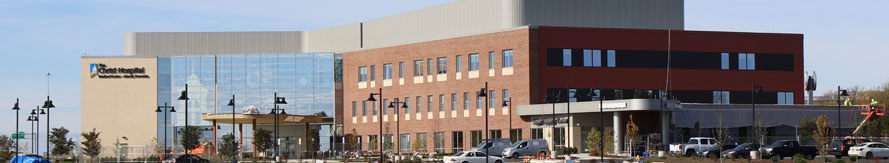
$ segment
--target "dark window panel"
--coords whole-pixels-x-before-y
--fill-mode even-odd
[[[756,70],[765,70],[786,71],[793,71],[794,67],[794,56],[791,54],[765,54],[757,53],[755,63],[756,61]]]
[[[562,49],[558,48],[550,48],[548,49],[547,50],[547,65],[550,66],[557,66],[561,67],[562,65],[563,58],[562,55]]]

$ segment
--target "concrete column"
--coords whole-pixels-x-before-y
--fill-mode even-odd
[[[614,111],[616,112],[612,112],[613,114],[613,125],[614,131],[613,136],[614,150],[615,153],[619,153],[624,150],[621,142],[623,137],[623,129],[621,116],[620,112]]]
[[[661,112],[661,130],[663,146],[664,149],[667,150],[669,149],[670,140],[671,140],[670,136],[671,136],[669,127],[671,122],[670,121],[670,112],[668,111],[663,111],[665,112]]]

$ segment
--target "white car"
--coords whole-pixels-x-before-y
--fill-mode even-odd
[[[867,143],[862,143],[852,147],[849,149],[848,154],[850,156],[855,156],[864,157],[867,159],[874,159],[872,158],[877,157],[884,158],[889,157],[889,146],[883,143],[877,142],[865,142]]]
[[[443,162],[446,163],[486,163],[485,159],[488,158],[488,163],[502,163],[504,162],[502,158],[494,156],[487,156],[485,153],[476,151],[465,151],[463,152],[459,152],[455,154],[452,156],[446,156],[443,158]]]

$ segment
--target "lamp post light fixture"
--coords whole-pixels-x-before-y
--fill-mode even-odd
[[[26,121],[30,121],[31,123],[31,134],[33,134],[35,133],[34,128],[35,121],[37,121],[37,120],[34,115],[35,113],[32,109],[32,113],[30,114],[29,115]],[[30,144],[32,144],[30,149],[32,153],[36,153],[35,150],[33,143],[34,145],[35,143],[35,138],[33,138],[37,136],[31,136]]]
[[[45,73],[45,74],[47,78],[47,99],[42,107],[43,108],[45,109],[46,113],[47,120],[46,121],[47,128],[46,129],[47,131],[46,140],[49,141],[51,127],[50,126],[50,115],[49,113],[51,108],[55,108],[51,99],[50,100],[49,91],[49,80],[52,75],[48,72]],[[51,157],[50,143],[46,143],[47,153],[47,158]]]
[[[21,133],[19,133],[19,113],[20,109],[19,104],[19,99],[17,98],[13,108],[11,109],[16,111],[16,126],[15,133],[18,137],[19,136],[23,137],[25,135],[17,135]],[[19,141],[18,143],[19,138],[17,137],[12,137],[17,140],[15,140],[15,155],[13,156],[17,156],[19,152]],[[16,162],[18,162],[17,160]]]
[[[512,137],[512,133],[513,133],[511,125],[512,125],[511,121],[512,117],[512,111],[511,106],[512,102],[511,97],[503,101],[502,107],[507,107],[508,113],[508,129],[510,133],[510,139],[516,139]],[[515,134],[518,135],[518,133]]]
[[[270,114],[274,115],[274,135],[275,139],[274,146],[274,154],[276,161],[277,161],[279,154],[279,130],[278,132],[279,124],[279,115],[287,115],[286,111],[283,110],[285,109],[279,109],[278,106],[280,104],[287,104],[285,97],[279,97],[277,96],[277,92],[275,92],[274,95],[274,107],[271,112]]]
[[[158,106],[155,112],[160,113],[162,113],[164,117],[164,139],[163,141],[164,145],[162,159],[166,159],[167,155],[167,149],[168,151],[167,142],[167,127],[168,129],[167,122],[168,124],[167,117],[168,113],[176,112],[174,106],[169,106],[168,103],[165,102],[163,106]],[[168,108],[171,110],[167,111],[167,109]]]
[[[234,137],[236,136],[235,131],[236,133],[236,127],[235,129],[236,123],[236,119],[235,115],[236,113],[235,109],[236,107],[235,100],[235,96],[236,95],[232,94],[232,98],[227,105],[227,106],[231,106],[232,110],[232,136]],[[240,152],[238,152],[240,145],[241,144],[237,144],[239,145],[232,149],[234,150],[233,153],[236,154]]]
[[[383,143],[382,139],[383,135],[383,129],[382,124],[381,113],[377,113],[376,115],[379,120],[379,134],[377,138],[379,143],[380,159],[381,160],[386,160],[384,159],[383,148]],[[375,96],[379,96],[382,100],[382,88],[379,88],[379,92],[377,93],[370,93],[369,97],[366,101],[376,102],[379,101],[379,108],[383,109],[383,104],[381,100],[378,100],[373,97]]]
[[[178,100],[184,100],[185,102],[185,126],[183,139],[186,140],[183,142],[188,142],[188,101],[190,100],[188,96],[188,84],[185,84],[185,88],[181,93],[180,97],[178,97]],[[185,149],[185,154],[188,155],[189,147],[185,147],[186,144],[183,144],[183,145]]]
[[[485,122],[485,139],[489,141],[488,143],[493,143],[489,136],[490,135],[489,126],[489,113],[488,113],[490,109],[487,107],[490,107],[490,98],[488,98],[486,93],[488,89],[488,82],[485,82],[485,87],[481,88],[477,93],[478,97],[485,97],[485,101],[486,101],[484,106],[486,107],[484,112]],[[486,159],[485,160],[486,163],[489,161],[489,155],[487,154],[489,150],[490,146],[485,146]]]
[[[390,103],[388,107],[389,108],[393,108],[395,112],[396,118],[395,117],[396,125],[396,139],[398,143],[397,142],[396,153],[400,153],[400,148],[401,144],[400,139],[400,122],[399,118],[401,117],[397,116],[400,114],[400,108],[406,108],[408,107],[406,103],[407,102],[400,102],[395,99],[395,101],[391,102]],[[397,105],[401,104],[400,107]]]
[[[838,91],[837,98],[837,120],[838,126],[836,130],[835,135],[838,138],[840,138],[839,132],[842,127],[841,124],[841,106],[842,104],[841,97],[848,96],[847,90],[841,89],[841,87],[839,85],[837,91]]]
[[[754,80],[753,82],[752,80],[751,98],[752,114],[753,119],[751,120],[752,124],[751,129],[754,130],[759,130],[756,126],[756,118],[755,103],[756,105],[755,98],[756,94],[760,94],[764,93],[762,85],[757,85]],[[756,131],[753,132],[751,132],[751,139],[752,139],[751,143],[758,141],[755,138]]]

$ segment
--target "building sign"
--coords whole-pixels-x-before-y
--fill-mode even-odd
[[[116,79],[127,78],[131,79],[140,78],[150,78],[146,73],[144,67],[134,67],[130,68],[122,67],[109,67],[104,64],[100,63],[90,63],[90,69],[89,78],[95,78],[97,77],[103,79]]]

